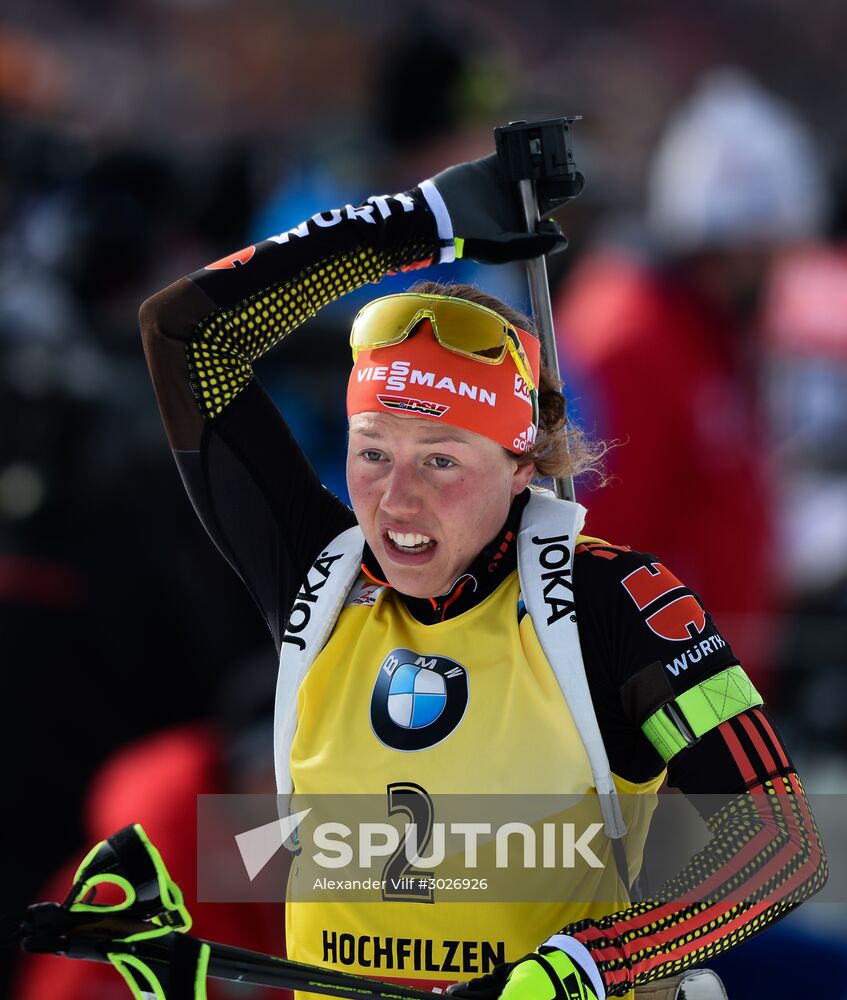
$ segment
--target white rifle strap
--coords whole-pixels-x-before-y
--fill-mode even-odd
[[[597,720],[586,676],[580,645],[574,604],[573,567],[576,537],[584,522],[586,509],[577,503],[556,499],[550,492],[534,490],[524,512],[518,537],[518,561],[521,591],[526,608],[532,619],[541,646],[559,684],[588,755],[607,836],[615,843],[627,833],[604,744]]]
[[[356,525],[337,536],[316,559],[297,595],[282,640],[276,693],[274,723],[274,759],[278,794],[288,796],[294,790],[290,767],[290,755],[298,720],[297,705],[299,688],[309,668],[325,645],[336,622],[349,591],[360,574],[364,539],[361,529]]]

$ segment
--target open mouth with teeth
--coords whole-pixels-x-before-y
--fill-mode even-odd
[[[401,552],[409,554],[414,554],[424,552],[434,547],[436,544],[435,540],[425,535],[418,533],[407,533],[397,532],[389,529],[385,532],[390,546]]]

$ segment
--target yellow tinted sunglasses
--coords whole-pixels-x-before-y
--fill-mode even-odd
[[[535,417],[537,421],[537,388],[528,359],[515,327],[490,308],[456,297],[414,292],[394,294],[376,299],[364,306],[354,319],[350,339],[354,362],[360,350],[370,350],[399,344],[412,334],[422,320],[429,319],[437,342],[447,350],[485,364],[498,365],[510,354],[521,377],[529,389]]]

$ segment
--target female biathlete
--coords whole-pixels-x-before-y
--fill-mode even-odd
[[[448,902],[438,891],[349,903],[340,898],[288,905],[287,948],[294,960],[441,988],[461,980],[478,996],[523,1000],[624,995],[638,985],[686,970],[761,930],[818,890],[827,878],[824,852],[794,767],[756,692],[698,598],[655,557],[581,535],[582,509],[529,488],[533,475],[560,475],[592,464],[592,450],[564,425],[564,401],[553,374],[541,367],[539,346],[528,319],[472,288],[430,286],[376,299],[359,313],[352,331],[347,474],[352,510],[323,488],[282,418],[253,376],[252,363],[323,306],[369,281],[463,255],[487,264],[547,254],[564,240],[557,231],[523,234],[517,207],[490,157],[451,168],[408,192],[333,209],[179,280],[144,303],[140,313],[145,349],[171,447],[188,493],[207,531],[254,595],[281,654],[275,754],[281,792],[386,796],[401,787],[411,796],[542,794],[582,796],[596,786],[596,757],[562,691],[581,660],[609,767],[619,792],[654,792],[663,780],[687,794],[732,793],[704,814],[713,838],[652,900],[632,902],[608,852],[591,843],[617,887],[603,901],[580,885],[580,902]],[[623,818],[638,826],[637,808]]]

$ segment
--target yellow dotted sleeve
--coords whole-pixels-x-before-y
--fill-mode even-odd
[[[368,282],[377,282],[387,273],[400,269],[410,261],[423,259],[431,248],[421,240],[391,249],[361,246],[350,252],[307,266],[294,276],[255,293],[233,307],[221,309],[200,323],[195,335],[187,345],[187,356],[192,390],[203,415],[209,419],[218,416],[249,383],[253,376],[252,363],[327,304]]]

